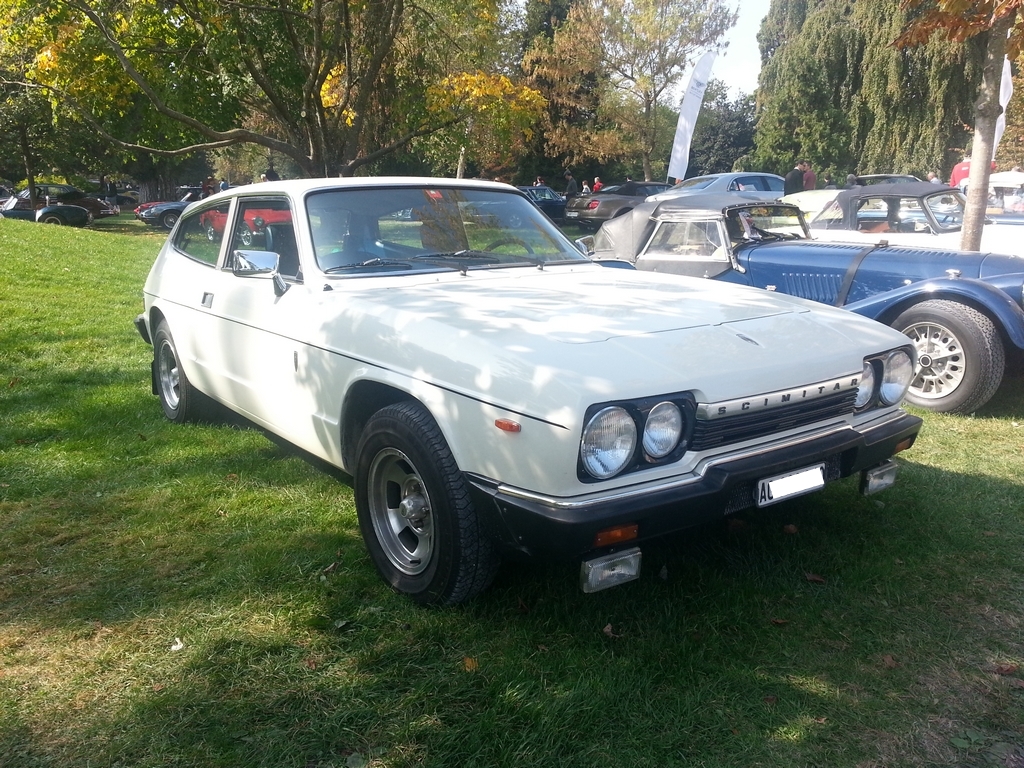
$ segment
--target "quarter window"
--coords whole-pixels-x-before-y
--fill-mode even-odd
[[[194,212],[182,218],[176,233],[174,243],[175,248],[196,261],[213,266],[217,263],[223,238],[223,226],[219,230],[214,222],[226,220],[230,204],[225,202],[217,206]]]

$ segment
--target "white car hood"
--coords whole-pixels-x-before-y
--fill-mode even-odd
[[[504,406],[552,418],[551,409],[560,409],[565,420],[586,405],[607,400],[693,391],[698,400],[738,398],[860,373],[863,355],[898,346],[907,339],[885,326],[849,313],[785,296],[708,281],[610,269],[585,268],[586,275],[553,266],[547,270],[505,270],[499,273],[472,272],[466,277],[382,283],[369,288],[370,280],[346,281],[320,296],[318,317],[328,317],[314,343],[349,355]]]

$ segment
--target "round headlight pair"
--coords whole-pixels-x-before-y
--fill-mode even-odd
[[[637,443],[637,425],[630,413],[620,406],[610,406],[597,411],[584,428],[581,447],[581,460],[588,474],[598,479],[607,479],[621,472],[633,459]],[[680,408],[672,402],[664,401],[654,406],[648,414],[643,431],[642,443],[645,453],[653,459],[661,459],[668,455],[678,446],[683,430],[683,418]]]
[[[878,399],[883,405],[890,406],[901,402],[913,378],[913,363],[909,354],[904,349],[897,349],[876,360],[865,360],[861,379],[855,404],[855,409],[862,409],[869,404],[877,392]],[[881,364],[882,371],[880,380],[876,381],[876,362]]]

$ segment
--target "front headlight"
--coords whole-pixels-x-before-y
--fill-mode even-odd
[[[590,419],[583,432],[581,450],[581,458],[585,469],[592,476],[599,479],[606,479],[620,472],[632,459],[636,448],[637,432],[634,420],[626,410],[616,405],[601,410]]]
[[[883,372],[879,389],[879,398],[884,405],[895,405],[902,401],[913,378],[914,368],[913,362],[909,354],[903,348],[891,352],[883,359]]]
[[[682,435],[683,425],[683,418],[679,407],[671,402],[664,401],[655,405],[649,414],[644,428],[643,441],[644,451],[654,459],[664,458],[676,448]]]
[[[856,399],[854,405],[855,409],[859,410],[863,409],[869,405],[873,399],[875,388],[875,373],[874,366],[871,360],[865,360],[863,363],[863,369]]]

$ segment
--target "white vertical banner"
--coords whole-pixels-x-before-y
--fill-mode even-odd
[[[677,179],[684,178],[688,164],[691,141],[694,128],[702,103],[717,51],[706,51],[699,60],[692,71],[682,102],[668,169],[668,176]]]
[[[992,161],[995,162],[995,154],[1005,129],[1006,121],[1005,115],[1007,106],[1013,92],[1013,88],[1011,68],[1008,58],[1004,57],[1000,89],[999,100],[1002,110],[997,120],[993,142],[992,157]]]

